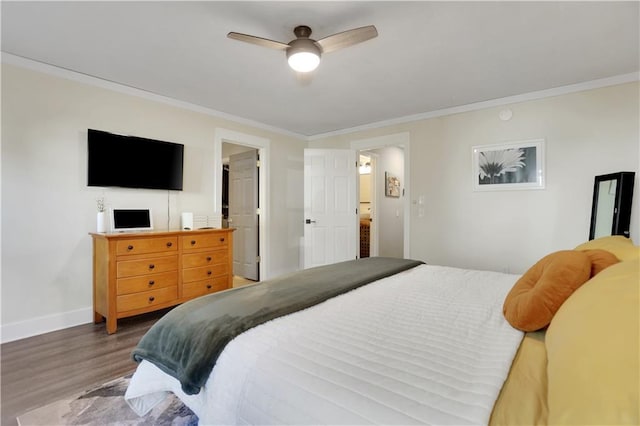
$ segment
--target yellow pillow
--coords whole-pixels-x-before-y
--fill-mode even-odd
[[[639,389],[640,369],[639,365],[640,355],[640,259],[623,261],[609,267],[580,287],[561,307],[552,320],[546,334],[548,389],[548,424],[597,424],[601,425],[640,424]]]
[[[583,243],[576,247],[576,250],[582,250],[601,249],[610,252],[622,261],[640,258],[640,246],[635,246],[631,240],[623,236],[606,236]]]

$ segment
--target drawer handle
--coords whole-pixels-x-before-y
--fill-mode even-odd
[[[149,286],[153,286],[155,283],[155,281],[154,280],[150,280],[149,282]]]
[[[196,243],[196,241],[195,240],[191,240],[191,245],[195,245]]]
[[[207,289],[211,289],[212,287],[211,283],[210,285],[209,283],[207,286]]]
[[[213,257],[207,256],[206,260],[209,262],[213,259],[211,258]]]
[[[155,267],[155,265],[154,264],[150,264],[149,267],[149,269],[154,269]]]
[[[225,238],[220,238],[220,242],[224,242],[225,240]]]
[[[167,242],[166,245],[168,247],[172,247],[172,242]]]
[[[213,272],[209,270],[208,272],[207,270],[207,275],[211,275],[212,273]]]
[[[148,298],[149,302],[153,302],[155,299],[155,297],[153,296],[151,296]]]
[[[128,245],[127,250],[133,250],[134,246],[132,245]]]

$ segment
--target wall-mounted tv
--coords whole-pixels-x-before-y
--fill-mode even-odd
[[[88,186],[118,187],[179,190],[183,190],[183,177],[184,145],[180,144],[138,137],[119,135],[97,130],[88,129]]]

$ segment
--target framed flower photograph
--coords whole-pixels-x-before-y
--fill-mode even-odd
[[[544,189],[545,185],[544,172],[544,139],[531,140],[490,145],[472,146],[473,189],[478,191],[537,189]]]

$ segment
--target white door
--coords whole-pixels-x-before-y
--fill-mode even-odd
[[[257,149],[229,156],[229,210],[230,226],[237,229],[234,233],[233,256],[233,274],[253,280],[259,280],[257,256],[258,258],[258,184]]]
[[[356,192],[357,167],[355,150],[323,149],[305,149],[304,156],[304,211],[305,215],[304,236],[304,267],[308,268],[356,258],[357,248],[356,243],[358,232],[358,217],[356,207],[357,198]]]

